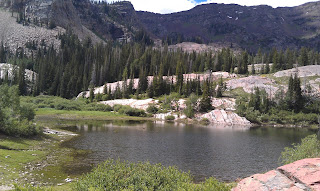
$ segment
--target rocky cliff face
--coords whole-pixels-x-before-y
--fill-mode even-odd
[[[87,0],[26,0],[19,4],[19,9],[24,10],[25,20],[29,23],[39,26],[51,28],[50,27],[60,26],[66,29],[71,29],[82,39],[89,37],[95,42],[99,42],[111,39],[115,40],[120,39],[130,40],[133,36],[133,32],[137,30],[132,26],[137,26],[135,11],[131,3],[127,2],[115,3],[110,5],[104,4],[94,4]],[[6,6],[8,5],[1,1],[1,6]],[[14,4],[10,8],[16,10]]]

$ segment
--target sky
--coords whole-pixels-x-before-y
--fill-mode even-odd
[[[197,5],[202,4],[211,3],[215,3],[236,4],[249,6],[258,5],[269,5],[275,8],[276,7],[285,7],[290,6],[288,7],[297,6],[313,0],[129,0],[133,5],[137,11],[145,11],[164,14],[183,11],[191,9]],[[105,0],[109,2],[120,1],[122,0]]]

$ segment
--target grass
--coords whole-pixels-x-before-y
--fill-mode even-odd
[[[243,89],[244,88],[237,88],[235,89],[234,89],[230,91],[226,91],[222,94],[224,94],[224,96],[233,98],[244,97],[249,97],[250,95],[250,94],[245,92]]]
[[[60,142],[71,138],[72,136],[68,135],[64,136],[53,135],[47,136],[45,135],[31,139],[19,138],[14,138],[0,135],[0,185],[11,185],[16,184],[24,186],[33,182],[43,186],[48,185],[52,185],[63,182],[68,176],[63,169],[65,164],[73,160],[73,153],[77,151],[71,149],[60,147]],[[57,188],[53,187],[52,190],[61,190]],[[62,187],[71,187],[67,184]],[[62,189],[67,190],[69,189]]]
[[[58,119],[77,120],[126,120],[141,121],[145,121],[154,120],[153,118],[139,117],[133,117],[122,114],[120,114],[116,112],[111,112],[91,111],[77,111],[59,110],[47,108],[40,108],[36,110],[36,117],[37,119],[42,118],[54,118]]]
[[[0,174],[2,178],[0,178],[0,185],[9,184],[13,183],[13,180],[20,178],[19,173],[25,170],[24,168],[28,163],[37,162],[43,160],[47,154],[46,151],[38,150],[39,147],[42,141],[41,139],[32,139],[32,140],[16,138],[10,138],[1,136],[0,143]]]

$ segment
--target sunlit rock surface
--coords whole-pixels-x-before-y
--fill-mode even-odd
[[[274,96],[277,91],[280,88],[276,87],[275,81],[271,79],[266,77],[256,76],[250,76],[248,77],[236,79],[233,79],[227,82],[227,88],[231,90],[239,88],[243,88],[244,91],[248,93],[250,93],[254,92],[255,88],[264,89],[270,95]]]
[[[237,77],[237,75],[235,74],[231,74],[227,72],[211,72],[213,73],[197,74],[184,74],[184,79],[185,81],[190,80],[194,80],[199,79],[201,82],[208,79],[215,80],[219,80],[220,78],[227,79],[231,79]],[[94,91],[94,94],[102,94],[105,86],[112,89],[111,90],[111,91],[115,91],[118,86],[121,90],[125,81],[117,81],[119,82],[109,83],[105,84],[104,86],[96,87]],[[176,83],[176,76],[165,76],[164,75],[163,80],[167,80],[168,83]],[[77,97],[84,97],[88,98],[90,96],[90,92],[89,91],[85,91],[80,93]],[[134,89],[138,89],[139,82],[139,78],[135,78],[134,80],[133,78],[133,87]],[[153,80],[153,76],[148,76],[148,83],[150,84]],[[130,78],[128,81],[127,79],[127,84],[131,83],[130,82]]]
[[[231,111],[227,111],[222,109],[220,110],[217,109],[205,114],[204,114],[199,117],[201,119],[205,118],[209,120],[212,124],[224,124],[230,126],[237,125],[250,126],[251,124],[251,122],[246,119],[247,118],[242,117]]]
[[[280,167],[275,170],[270,171],[264,174],[256,174],[250,177],[246,178],[239,182],[237,186],[232,191],[270,191],[268,190],[277,191],[316,191],[320,190],[320,158],[314,158],[312,159],[305,159]]]
[[[310,65],[308,66],[304,66],[291,69],[282,71],[280,71],[274,74],[275,77],[290,77],[291,75],[294,76],[297,72],[298,77],[304,77],[319,76],[320,74],[320,65]]]

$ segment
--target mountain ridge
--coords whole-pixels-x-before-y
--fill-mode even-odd
[[[307,46],[315,47],[319,49],[319,35],[320,24],[313,20],[320,19],[320,13],[315,12],[314,9],[319,10],[320,4],[319,2],[311,2],[300,6],[289,8],[274,8],[264,5],[247,7],[233,4],[211,4],[201,5],[187,11],[166,15],[162,15],[146,12],[137,12],[138,16],[148,31],[160,38],[165,38],[170,35],[175,36],[184,36],[184,38],[191,38],[197,36],[201,37],[205,43],[216,42],[236,43],[244,48],[254,50],[258,46],[270,48],[275,47],[279,48]],[[311,36],[317,41],[305,39]],[[305,17],[302,13],[311,13]]]
[[[320,50],[320,6],[320,1],[306,3],[302,5],[293,7],[282,7],[274,8],[268,5],[248,6],[243,6],[235,4],[219,4],[215,3],[198,5],[192,9],[176,13],[166,14],[160,14],[142,11],[135,11],[133,5],[128,1],[122,1],[111,4],[103,3],[98,4],[85,0],[47,0],[43,1],[35,0],[19,0],[19,4],[15,5],[11,5],[11,9],[18,11],[24,10],[26,22],[35,23],[42,26],[48,26],[53,23],[66,29],[69,28],[83,40],[89,36],[94,43],[103,42],[109,40],[117,40],[121,42],[128,42],[136,40],[140,38],[144,39],[147,33],[155,42],[162,40],[162,44],[168,43],[169,45],[184,42],[195,42],[201,44],[219,43],[231,47],[235,45],[255,53],[260,47],[268,51],[274,47],[279,49],[294,48],[296,49],[304,46]],[[4,0],[0,0],[0,5],[10,7]]]

